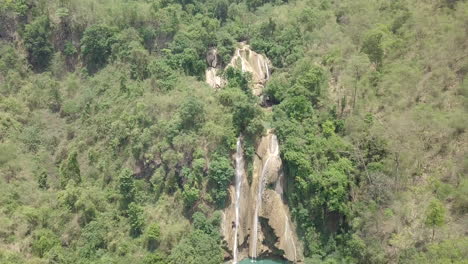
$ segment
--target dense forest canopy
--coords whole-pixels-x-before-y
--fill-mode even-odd
[[[341,0],[99,0],[0,0],[0,263],[66,263],[221,264],[229,251],[222,239],[220,224],[234,175],[232,156],[238,135],[244,135],[247,166],[251,170],[256,143],[267,129],[273,129],[278,136],[287,182],[286,197],[305,254],[305,263],[468,263],[468,154],[468,76],[468,2],[463,0]],[[227,68],[222,74],[228,85],[216,91],[205,83],[206,55],[210,48],[217,48],[221,66],[227,66],[239,42],[248,43],[252,49],[268,57],[273,65],[271,77],[264,90],[264,102],[252,94],[248,74],[234,68]],[[261,104],[271,105],[272,111],[261,111]]]

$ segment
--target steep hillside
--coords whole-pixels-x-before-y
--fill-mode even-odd
[[[256,184],[260,168],[266,167],[258,150],[263,138],[277,137],[284,179],[281,192],[293,229],[304,254],[303,263],[466,263],[468,259],[468,152],[468,2],[463,0],[374,0],[292,0],[288,1],[228,0],[0,0],[0,263],[69,263],[216,264],[233,261],[232,244],[225,241],[225,213],[232,207],[236,180],[236,140],[241,136],[246,185]],[[290,248],[268,228],[258,231],[269,245],[258,245],[258,257],[272,245]],[[265,210],[256,219],[274,222],[274,209]],[[252,238],[251,230],[242,230],[241,242]],[[252,69],[244,69],[242,58],[257,58],[248,62]],[[265,256],[280,258],[286,254],[268,251]],[[264,192],[275,196],[272,182]]]

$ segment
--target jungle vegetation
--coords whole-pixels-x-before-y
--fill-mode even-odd
[[[238,134],[246,135],[246,156],[252,157],[256,140],[270,127],[277,132],[288,182],[287,200],[305,249],[306,263],[468,263],[468,170],[467,139],[468,113],[468,2],[463,0],[288,0],[0,0],[0,262],[7,264],[25,263],[38,264],[67,263],[222,264],[225,249],[220,232],[221,215],[234,175],[232,156]],[[273,63],[272,77],[264,90],[273,109],[271,114],[262,113],[248,86],[249,76],[235,69],[224,71],[229,84],[217,93],[204,82],[205,57],[209,47],[216,47],[225,66],[240,41],[247,41],[254,50],[267,56]]]

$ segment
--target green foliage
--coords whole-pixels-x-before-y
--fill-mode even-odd
[[[195,212],[192,217],[193,223],[194,228],[212,236],[215,238],[220,236],[219,231],[220,224],[221,220],[221,215],[216,213],[209,219],[208,220],[204,213],[199,212]]]
[[[364,39],[364,41],[362,47],[362,52],[366,53],[368,56],[370,61],[376,65],[377,67],[381,66],[383,60],[384,52],[382,45],[383,33],[380,31],[371,31],[369,32],[368,32]]]
[[[465,249],[468,245],[468,241],[467,238],[462,238],[460,239],[446,240],[439,243],[434,243],[430,244],[425,252],[421,252],[409,259],[407,263],[417,263],[415,264],[430,263],[437,259],[437,263],[452,263],[459,264],[466,263],[466,259],[468,258],[467,253]]]
[[[137,204],[133,202],[128,205],[128,218],[130,225],[130,231],[133,237],[134,236],[138,236],[142,233],[143,225],[144,225],[143,208]]]
[[[47,180],[48,176],[46,171],[42,170],[38,175],[37,177],[37,181],[39,188],[43,189],[47,189],[48,187],[48,185]]]
[[[200,197],[200,191],[195,187],[191,187],[185,184],[183,193],[182,193],[184,204],[187,208],[189,208],[193,207]]]
[[[154,251],[156,248],[161,239],[161,232],[160,227],[157,223],[153,223],[148,226],[145,236],[146,234],[147,243],[147,247],[149,251]]]
[[[223,258],[221,248],[216,239],[200,230],[196,230],[187,235],[173,250],[169,258],[171,264],[179,263],[196,264],[201,263],[214,264],[218,264],[222,262]]]
[[[129,169],[125,168],[120,172],[119,179],[119,190],[122,197],[122,205],[125,210],[129,205],[131,203],[135,200],[136,196],[136,192],[135,185],[132,172]]]
[[[53,47],[49,40],[50,36],[50,24],[48,16],[42,16],[37,18],[30,24],[26,25],[23,36],[24,40],[25,47],[28,52],[28,60],[34,68],[39,71],[44,70],[49,64],[53,54]]]
[[[222,205],[226,199],[228,195],[228,187],[234,174],[234,170],[231,165],[230,161],[225,157],[220,156],[216,156],[210,164],[209,177],[215,186],[212,190],[212,195],[216,203]]]
[[[291,94],[296,95],[301,95],[306,96],[309,100],[315,104],[318,102],[323,92],[324,84],[326,80],[324,72],[322,68],[315,66],[310,67],[308,70],[300,69],[307,65],[301,66],[297,69],[300,73],[295,73],[299,75],[299,76],[295,82],[295,85],[290,92]]]
[[[67,185],[70,180],[74,181],[76,183],[80,183],[81,181],[81,176],[80,167],[77,158],[78,154],[77,151],[73,150],[68,156],[66,160],[63,161],[60,167],[60,177],[61,175],[60,182],[62,188],[63,188]]]
[[[95,257],[99,250],[106,248],[107,244],[107,239],[106,241],[107,236],[108,228],[101,220],[97,221],[93,221],[88,224],[82,231],[79,239],[77,243],[79,247],[79,254],[80,258],[85,259],[89,259]]]
[[[296,120],[301,121],[312,116],[313,112],[312,106],[308,100],[303,96],[296,96],[294,97],[290,97],[285,100],[284,101],[280,106],[280,109],[284,111],[288,117],[289,118]]]
[[[445,217],[446,212],[444,207],[442,203],[441,202],[437,200],[432,200],[426,210],[426,214],[425,225],[428,227],[432,228],[433,232],[433,236],[434,238],[435,229],[436,227],[440,227],[444,225],[445,223]]]
[[[178,111],[181,122],[182,129],[195,129],[200,127],[204,125],[205,119],[205,111],[203,103],[198,99],[194,97],[192,98],[189,97],[183,102]]]
[[[116,32],[115,28],[110,27],[106,25],[94,25],[89,27],[84,31],[83,36],[81,40],[81,52],[85,59],[88,69],[91,73],[94,72],[105,65],[111,55],[112,51],[112,46],[116,41]]]
[[[94,1],[0,1],[0,231],[0,263],[120,263],[131,261],[141,263],[221,263],[226,254],[220,233],[221,215],[213,210],[223,205],[234,174],[230,160],[236,136],[242,133],[247,170],[252,174],[256,143],[266,127],[278,136],[286,180],[284,194],[305,253],[305,263],[464,263],[466,259],[465,222],[461,220],[468,210],[465,147],[467,94],[466,23],[468,4],[464,1],[349,1],[298,0],[293,2],[253,0],[233,2],[223,0],[133,1],[110,0]],[[259,106],[260,99],[251,94],[251,76],[234,68],[226,68],[223,75],[229,84],[215,92],[203,83],[207,50],[217,48],[220,67],[227,66],[239,41],[244,41],[254,50],[268,57],[273,65],[260,105],[274,108],[272,112]],[[425,240],[426,226],[439,234]],[[418,205],[436,198],[427,208]]]
[[[54,247],[60,245],[60,242],[56,236],[51,230],[45,229],[41,229],[36,231],[33,235],[34,239],[31,246],[32,250],[32,251],[36,256],[43,257]]]
[[[167,264],[168,262],[166,257],[158,253],[154,253],[146,256],[143,260],[142,264]]]
[[[66,42],[64,48],[63,53],[67,56],[72,56],[76,54],[77,52],[77,50],[75,46],[70,42]]]
[[[115,44],[112,45],[112,56],[115,60],[119,60],[130,65],[130,74],[131,78],[139,80],[145,79],[149,76],[147,64],[149,63],[149,56],[148,52],[141,43],[143,43],[143,40],[135,29],[130,28],[120,32],[120,33],[115,36]]]

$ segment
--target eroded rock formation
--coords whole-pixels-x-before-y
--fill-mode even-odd
[[[244,72],[249,72],[252,76],[253,94],[257,96],[261,96],[265,83],[269,79],[270,75],[270,61],[266,57],[251,50],[249,45],[244,43],[240,43],[240,47],[236,50],[232,59],[228,66],[231,66],[239,68]]]
[[[206,69],[205,76],[206,82],[212,87],[216,89],[223,87],[225,85],[225,81],[220,75],[219,77],[220,69],[221,65],[218,62],[218,56],[216,48],[210,48],[206,56],[206,60],[208,64],[208,68]]]
[[[302,248],[297,238],[294,224],[291,220],[288,206],[285,202],[283,195],[285,180],[283,172],[278,141],[272,130],[268,130],[257,144],[253,167],[253,172],[251,184],[249,184],[246,170],[243,160],[238,160],[243,154],[241,137],[239,141],[237,150],[233,158],[236,162],[236,179],[235,184],[230,186],[230,204],[224,211],[222,230],[226,243],[231,250],[230,255],[232,262],[239,261],[246,257],[257,258],[265,256],[281,257],[294,263],[302,263]],[[266,82],[270,75],[270,61],[262,55],[251,50],[249,46],[241,42],[239,47],[236,51],[228,67],[235,67],[252,74],[252,91],[256,96],[261,96]],[[225,81],[221,77],[216,75],[220,69],[216,67],[216,50],[210,50],[207,56],[207,61],[210,66],[207,70],[207,83],[216,88],[224,87]]]
[[[240,43],[227,67],[235,67],[240,69],[244,72],[250,72],[252,78],[251,82],[253,94],[257,96],[261,96],[264,86],[270,75],[271,62],[266,57],[251,50],[249,45],[244,43]],[[217,51],[215,48],[210,48],[207,54],[206,59],[209,66],[206,71],[206,81],[212,88],[220,88],[226,84],[226,81],[219,75],[220,71],[220,66]]]

